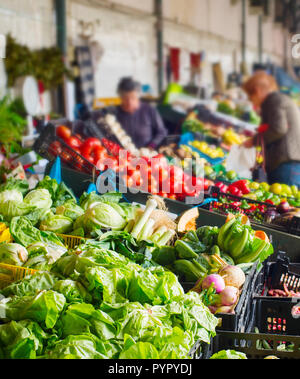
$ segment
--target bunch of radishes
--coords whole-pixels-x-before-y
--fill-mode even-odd
[[[216,274],[212,274],[203,279],[198,282],[193,290],[201,294],[206,297],[206,303],[209,298],[208,304],[207,304],[210,310],[213,314],[222,313],[233,313],[239,299],[240,292],[245,282],[245,273],[238,267],[229,265],[224,267]]]

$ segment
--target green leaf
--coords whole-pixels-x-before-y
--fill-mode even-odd
[[[0,310],[6,319],[18,321],[28,319],[36,321],[42,325],[47,329],[50,329],[54,327],[61,311],[62,311],[66,300],[64,296],[54,291],[41,291],[37,296],[25,296],[21,298],[15,298],[11,299],[7,302],[4,300],[0,301]]]
[[[28,276],[23,279],[13,283],[6,287],[1,291],[1,294],[6,297],[16,296],[18,297],[35,295],[39,292],[43,290],[50,290],[55,284],[58,279],[55,275],[47,272],[43,272],[41,273],[37,273],[33,275]]]
[[[247,358],[246,354],[232,350],[223,350],[213,355],[210,359],[247,359]]]
[[[133,345],[126,350],[121,353],[119,359],[141,359],[139,360],[146,359],[160,359],[159,354],[155,347],[150,343],[147,343],[139,342],[134,345]]]

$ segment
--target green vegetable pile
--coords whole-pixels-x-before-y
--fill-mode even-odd
[[[241,216],[233,218],[229,221],[220,229],[218,237],[218,245],[222,251],[230,255],[236,264],[242,264],[253,263],[257,261],[261,263],[265,261],[274,251],[272,244],[268,240],[264,240],[256,237],[254,231],[249,224],[244,225],[241,221]]]
[[[15,107],[16,101],[11,102],[8,97],[4,97],[4,98],[0,100],[0,142],[4,147],[7,154],[10,153],[12,148],[18,146],[19,142],[21,142],[24,131],[27,124],[26,120],[22,117],[16,112]]]
[[[62,53],[59,48],[55,47],[45,48],[37,50],[31,50],[26,46],[19,44],[12,36],[8,35],[6,45],[7,57],[5,60],[5,66],[8,77],[8,86],[12,87],[17,79],[21,77],[31,75],[43,83],[45,89],[52,89],[62,84],[65,75],[71,77],[70,72],[65,65]]]
[[[161,267],[145,269],[114,251],[103,249],[101,242],[79,246],[76,253],[69,252],[56,261],[50,272],[42,272],[6,287],[1,294],[6,297],[0,302],[0,316],[5,323],[0,326],[0,348],[4,358],[13,359],[25,358],[30,359],[40,358],[51,359],[107,359],[114,358],[127,359],[181,359],[188,358],[188,353],[195,342],[199,339],[208,343],[215,332],[217,320],[203,304],[197,292],[185,294],[175,275]]]
[[[167,268],[178,275],[181,280],[188,282],[195,282],[205,277],[209,274],[218,272],[221,267],[220,262],[217,258],[219,257],[229,265],[238,265],[246,274],[250,271],[252,267],[257,261],[261,263],[274,253],[273,247],[269,241],[264,241],[255,237],[255,233],[251,226],[242,224],[240,215],[227,222],[222,228],[207,226],[202,227],[195,231],[187,232],[182,238],[177,240],[174,246],[160,247],[155,249],[153,253],[153,260],[157,263]]]

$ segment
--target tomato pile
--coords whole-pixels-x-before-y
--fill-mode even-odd
[[[241,197],[249,194],[251,191],[248,186],[248,181],[246,180],[240,180],[233,183],[228,186],[222,182],[219,182],[214,185],[219,188],[222,193],[227,193],[236,196]]]
[[[128,152],[122,151],[121,155],[119,160],[119,154],[121,150],[120,146],[106,139],[89,138],[84,140],[78,135],[73,136],[71,130],[65,126],[59,126],[56,131],[57,135],[69,146],[96,167],[99,171],[103,172],[107,169],[111,169],[116,172],[128,188],[134,188],[169,199],[183,201],[187,196],[192,197],[197,197],[212,184],[209,180],[198,178],[187,173],[180,167],[170,165],[167,159],[162,153],[152,158],[144,157],[138,158],[133,156]],[[64,160],[69,160],[60,142],[56,141],[50,147]],[[74,163],[77,169],[81,169],[82,164],[78,155],[78,162]]]

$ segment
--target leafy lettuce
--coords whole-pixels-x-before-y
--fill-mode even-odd
[[[30,296],[7,298],[0,301],[0,314],[4,315],[3,319],[18,321],[28,319],[38,322],[39,324],[47,329],[50,329],[54,327],[61,312],[66,302],[65,296],[54,291],[48,290],[50,291],[42,291],[38,294],[34,296]]]

